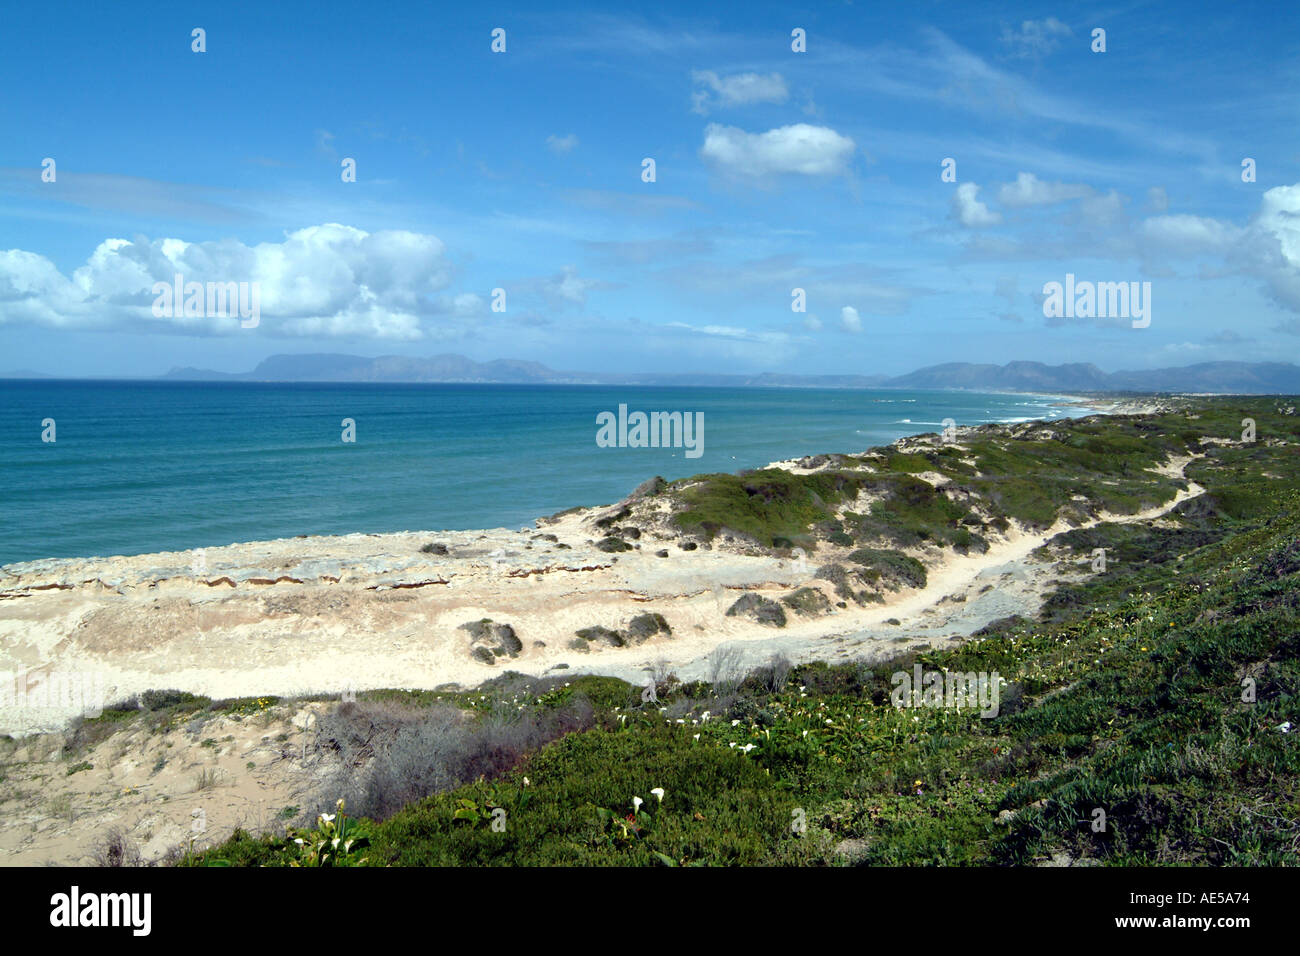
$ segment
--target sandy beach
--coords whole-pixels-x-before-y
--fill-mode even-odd
[[[126,557],[44,560],[0,568],[0,673],[29,674],[28,686],[65,674],[86,675],[106,704],[152,689],[178,689],[215,698],[333,693],[381,688],[470,687],[509,668],[531,675],[598,672],[640,683],[654,666],[668,666],[684,678],[703,676],[707,655],[720,643],[737,642],[751,664],[778,650],[796,660],[868,655],[902,641],[929,642],[963,636],[999,617],[1036,610],[1044,587],[1070,569],[1036,567],[1029,554],[1067,525],[1034,532],[1014,526],[990,538],[987,552],[964,554],[929,545],[909,552],[928,567],[927,586],[884,591],[882,603],[845,602],[819,570],[842,560],[851,549],[823,543],[814,554],[783,558],[729,533],[708,541],[688,536],[671,522],[671,505],[660,497],[633,495],[620,503],[538,519],[534,528],[307,537]],[[0,727],[11,734],[58,729],[78,708],[16,706],[13,696],[0,697]],[[778,604],[800,589],[809,589],[799,607],[785,603],[784,625],[730,609],[746,593]],[[629,550],[602,550],[614,517],[622,522]],[[807,474],[806,460],[772,464]],[[919,476],[942,486],[942,475]],[[865,511],[869,499],[848,506]],[[1121,519],[1153,518],[1155,511]]]

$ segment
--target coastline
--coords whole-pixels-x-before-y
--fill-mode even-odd
[[[314,734],[352,693],[375,690],[493,693],[510,683],[485,685],[512,672],[562,683],[585,674],[614,677],[638,685],[670,673],[687,682],[760,666],[778,654],[793,662],[879,662],[910,651],[956,646],[1007,619],[1036,617],[1048,593],[1091,574],[1074,549],[1052,547],[1055,535],[1107,521],[1151,523],[1204,489],[1182,477],[1193,456],[1147,466],[1173,497],[1121,516],[1097,509],[1039,528],[1012,522],[979,552],[927,543],[903,549],[926,568],[922,583],[889,582],[874,601],[856,600],[842,589],[850,548],[820,539],[812,553],[758,546],[752,538],[723,529],[707,539],[673,525],[674,495],[659,493],[653,479],[614,505],[574,509],[534,521],[534,528],[299,537],[207,548],[201,574],[192,551],[29,562],[0,570],[0,672],[29,671],[52,685],[59,674],[96,675],[104,704],[128,702],[147,691],[168,700],[176,690],[210,699],[212,705],[191,721],[117,720],[72,726],[77,709],[0,707],[0,736],[18,809],[0,827],[0,865],[77,865],[102,841],[105,818],[132,835],[146,861],[166,861],[193,839],[192,817],[206,820],[205,844],[239,830],[273,832],[315,800],[333,765]],[[928,432],[853,456],[822,455],[770,463],[793,477],[884,465],[889,453],[907,458],[943,452],[941,436]],[[979,442],[1047,438],[1053,425],[1036,422],[960,428],[948,454]],[[965,493],[936,471],[919,471],[911,477],[961,501]],[[780,627],[758,615],[733,613],[745,600],[785,611]],[[866,490],[844,506],[868,512],[877,498]],[[628,547],[608,546],[616,533]]]
[[[106,704],[155,689],[173,688],[218,699],[260,695],[291,696],[393,688],[472,687],[508,669],[532,675],[598,673],[641,683],[652,668],[669,667],[685,678],[704,675],[707,656],[720,644],[735,642],[752,661],[776,651],[800,660],[829,659],[963,637],[997,617],[1034,611],[1056,569],[1033,568],[1028,555],[1068,525],[1033,531],[1014,525],[990,539],[985,553],[963,555],[931,545],[910,552],[929,572],[924,587],[893,587],[865,606],[844,601],[819,570],[843,560],[849,548],[819,547],[813,556],[780,555],[735,535],[703,541],[674,529],[663,502],[634,495],[614,505],[571,509],[522,529],[303,536],[182,552],[21,562],[0,569],[0,673],[37,670],[96,674]],[[780,627],[729,610],[745,594],[776,604],[801,591],[816,607],[791,607]],[[0,729],[11,734],[54,729],[76,712],[20,712],[0,706]],[[637,535],[620,551],[606,550],[611,515],[637,507]],[[817,471],[807,458],[770,464],[798,475]],[[938,439],[932,434],[901,439],[889,446],[908,450]],[[942,488],[941,475],[919,476]]]

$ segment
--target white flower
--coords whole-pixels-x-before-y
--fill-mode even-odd
[[[335,818],[335,814],[321,814],[320,819],[325,823],[332,822]]]
[[[523,779],[523,783],[525,787],[530,786],[530,781],[529,779],[526,775]]]
[[[634,811],[639,811],[640,806],[644,803],[643,799],[638,796],[633,796],[632,801],[634,807]]]
[[[701,734],[698,733],[693,736],[693,739],[697,741],[701,738]]]
[[[737,748],[746,753],[748,753],[756,747],[751,743]]]
[[[1276,729],[1283,733],[1289,733],[1292,728],[1292,724],[1289,720],[1280,725]]]
[[[653,788],[650,792],[655,796],[661,804],[665,794],[665,790],[662,788]]]
[[[740,719],[735,719],[731,721],[731,726],[735,727],[736,726],[740,723]]]

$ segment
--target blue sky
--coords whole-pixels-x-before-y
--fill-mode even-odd
[[[1216,360],[1295,361],[1300,345],[1300,20],[1295,4],[1056,6],[1052,5],[665,3],[598,8],[570,5],[336,4],[316,1],[267,4],[6,4],[0,42],[0,367],[70,375],[153,375],[184,364],[240,372],[275,352],[330,352],[530,359],[564,370],[897,373],[944,361],[1090,361],[1109,371]],[[1152,283],[1150,327],[1109,319],[1045,319],[1041,288],[1071,272],[1081,280]],[[256,329],[227,316],[154,317],[152,284],[180,272],[194,282],[258,282],[262,309]],[[1091,51],[1093,28],[1106,29],[1106,53]],[[941,181],[941,161],[956,159],[956,183]],[[506,52],[490,50],[493,28],[506,29]],[[806,290],[807,312],[791,311],[793,288]],[[206,30],[206,53],[191,51],[193,28]],[[806,53],[791,51],[793,28],[806,30]],[[356,160],[357,182],[342,182],[343,159]],[[1256,182],[1241,181],[1245,157],[1256,161]],[[645,157],[656,160],[656,182],[642,182]],[[505,312],[490,310],[495,288],[505,289]],[[44,158],[55,159],[55,181],[41,181]]]

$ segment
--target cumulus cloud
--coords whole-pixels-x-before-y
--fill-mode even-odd
[[[954,217],[965,227],[974,228],[992,225],[1001,221],[1000,214],[993,212],[977,198],[979,186],[971,182],[959,184],[955,192],[952,203]]]
[[[710,108],[765,103],[784,103],[788,98],[788,90],[784,77],[779,73],[761,74],[749,72],[720,77],[715,71],[694,71],[691,76],[693,81],[699,88],[692,93],[693,111],[700,114],[706,114]]]
[[[1278,304],[1294,312],[1300,312],[1300,184],[1270,188],[1262,195],[1256,216],[1244,227],[1218,219],[1184,214],[1151,216],[1141,223],[1140,235],[1150,250],[1173,255],[1221,255],[1224,264],[1218,275],[1253,275],[1264,280],[1267,290]],[[1281,331],[1300,331],[1300,323],[1292,321],[1277,327]]]
[[[262,333],[274,335],[360,336],[411,341],[425,336],[421,320],[441,310],[429,294],[446,287],[451,277],[443,243],[434,236],[397,230],[370,233],[334,222],[290,232],[283,241],[249,246],[235,240],[188,242],[180,239],[110,238],[101,243],[82,266],[66,277],[45,257],[18,249],[0,253],[0,323],[29,322],[61,327],[160,326],[193,333],[214,333],[239,329],[239,315],[154,317],[154,283],[172,284],[179,273],[186,283],[258,283]]]
[[[997,197],[1004,206],[1019,207],[1049,205],[1089,196],[1092,191],[1090,187],[1080,184],[1053,183],[1040,180],[1032,173],[1019,172],[1015,182],[1002,185]]]
[[[547,146],[555,153],[562,155],[572,151],[579,145],[579,140],[576,134],[571,133],[561,137],[554,134],[548,136],[546,140]]]
[[[749,133],[739,128],[712,124],[707,127],[701,156],[726,172],[743,177],[761,178],[775,174],[794,173],[813,176],[831,175],[844,172],[856,147],[853,140],[829,128],[800,123],[770,130],[764,133]]]
[[[1017,30],[1004,26],[1001,41],[1013,58],[1037,58],[1045,56],[1057,48],[1063,37],[1071,35],[1072,31],[1069,26],[1052,16],[1040,21],[1028,20],[1023,21]]]
[[[1261,201],[1261,208],[1252,226],[1253,239],[1252,246],[1258,250],[1259,270],[1265,275],[1274,298],[1286,308],[1300,312],[1300,184],[1276,187],[1266,191]],[[1284,331],[1300,331],[1294,320]]]
[[[856,333],[861,331],[862,326],[860,317],[856,308],[850,306],[846,306],[841,309],[841,324],[845,331]]]

